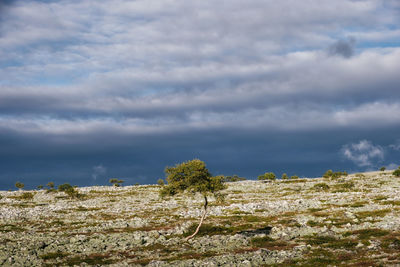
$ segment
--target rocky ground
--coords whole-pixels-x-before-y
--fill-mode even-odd
[[[334,179],[329,178],[301,179],[274,182],[246,181],[230,183],[225,191],[225,201],[221,203],[211,200],[205,224],[196,237],[186,243],[184,237],[193,232],[202,212],[202,198],[184,196],[161,200],[158,195],[160,186],[93,187],[79,188],[80,199],[71,198],[63,192],[29,191],[0,192],[0,265],[5,266],[126,266],[342,266],[400,266],[400,178],[392,176],[391,171],[356,174]]]

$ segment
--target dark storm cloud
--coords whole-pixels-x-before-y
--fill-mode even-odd
[[[207,1],[121,1],[35,1],[10,1],[0,12],[0,131],[2,182],[17,176],[35,179],[35,183],[50,176],[92,183],[94,176],[99,184],[109,176],[123,176],[131,182],[155,181],[162,173],[164,166],[199,156],[210,164],[215,172],[236,172],[241,175],[254,177],[268,167],[280,172],[285,162],[290,162],[294,169],[308,175],[318,173],[327,161],[351,165],[351,159],[342,163],[341,146],[369,139],[377,145],[391,145],[399,138],[392,133],[400,124],[400,93],[399,89],[400,47],[392,44],[400,38],[398,8],[396,1],[300,1],[238,1],[223,2]],[[387,139],[379,139],[379,129],[387,129]],[[339,129],[347,133],[336,139]],[[347,36],[353,36],[357,41],[357,51],[354,41]],[[318,135],[323,141],[317,143]]]
[[[354,55],[356,40],[352,38],[347,39],[349,40],[339,40],[333,44],[329,47],[329,53],[332,55],[339,55],[345,58],[349,58]]]

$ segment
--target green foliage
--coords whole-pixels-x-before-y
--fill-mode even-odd
[[[299,176],[295,175],[294,175],[289,178],[291,179],[299,179]]]
[[[332,177],[333,173],[333,171],[332,170],[328,170],[323,174],[323,178],[328,178]]]
[[[330,188],[329,185],[328,185],[325,183],[318,183],[314,185],[313,188],[319,190],[328,190]]]
[[[165,185],[165,183],[163,179],[158,179],[157,182],[158,185],[163,186]]]
[[[46,184],[48,185],[47,186],[51,189],[53,189],[55,185],[54,182],[50,182]]]
[[[58,186],[58,191],[63,192],[65,192],[74,188],[69,184],[67,183],[63,184]]]
[[[400,167],[399,165],[398,169],[395,170],[392,174],[397,177],[400,177]]]
[[[289,176],[285,173],[283,173],[281,177],[281,179],[285,180],[289,179]]]
[[[42,190],[44,186],[42,185],[38,185],[37,187],[40,191],[41,188]]]
[[[18,182],[15,183],[16,188],[21,189],[25,188],[24,187],[24,184],[18,181]]]
[[[187,192],[192,193],[200,193],[204,195],[211,194],[215,194],[219,191],[225,188],[223,181],[223,176],[212,177],[206,166],[204,162],[198,159],[193,160],[189,161],[178,164],[174,167],[168,167],[165,169],[167,185],[163,187],[159,194],[162,196],[171,196],[175,195],[179,193]]]
[[[258,180],[274,180],[276,179],[276,175],[272,172],[267,172],[262,175],[258,176]]]
[[[385,171],[386,170],[386,166],[385,168],[384,166],[380,168],[380,171]]]
[[[324,173],[323,178],[333,178],[331,179],[339,178],[344,176],[348,176],[348,173],[346,171],[340,172],[334,172],[331,170],[329,170]]]
[[[21,200],[32,200],[34,196],[35,195],[30,192],[24,192],[20,197]]]
[[[124,180],[120,180],[116,178],[112,178],[108,180],[110,181],[109,182],[114,186],[118,187],[121,186],[122,183],[124,183]]]
[[[234,175],[232,176],[226,176],[223,178],[223,182],[232,182],[243,181],[247,179],[243,177],[239,177],[238,175]]]

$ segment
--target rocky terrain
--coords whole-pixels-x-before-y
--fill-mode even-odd
[[[122,187],[102,186],[78,188],[79,198],[72,198],[63,192],[31,191],[0,192],[0,265],[7,266],[222,266],[400,266],[400,178],[392,176],[391,171],[356,174],[333,179],[329,178],[301,179],[268,182],[256,181],[245,181],[228,183],[224,203],[211,200],[204,226],[195,238],[185,242],[185,236],[193,232],[202,212],[202,197],[181,196],[163,200],[158,197],[159,186],[128,186]]]

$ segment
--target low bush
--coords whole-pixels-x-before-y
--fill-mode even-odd
[[[276,175],[272,172],[267,172],[262,175],[258,176],[258,180],[274,180],[276,179]]]
[[[232,176],[226,176],[223,178],[223,182],[232,182],[243,181],[247,179],[243,177],[239,177],[238,175],[234,175]]]
[[[397,177],[400,177],[400,167],[399,165],[398,169],[395,170],[392,174]]]

